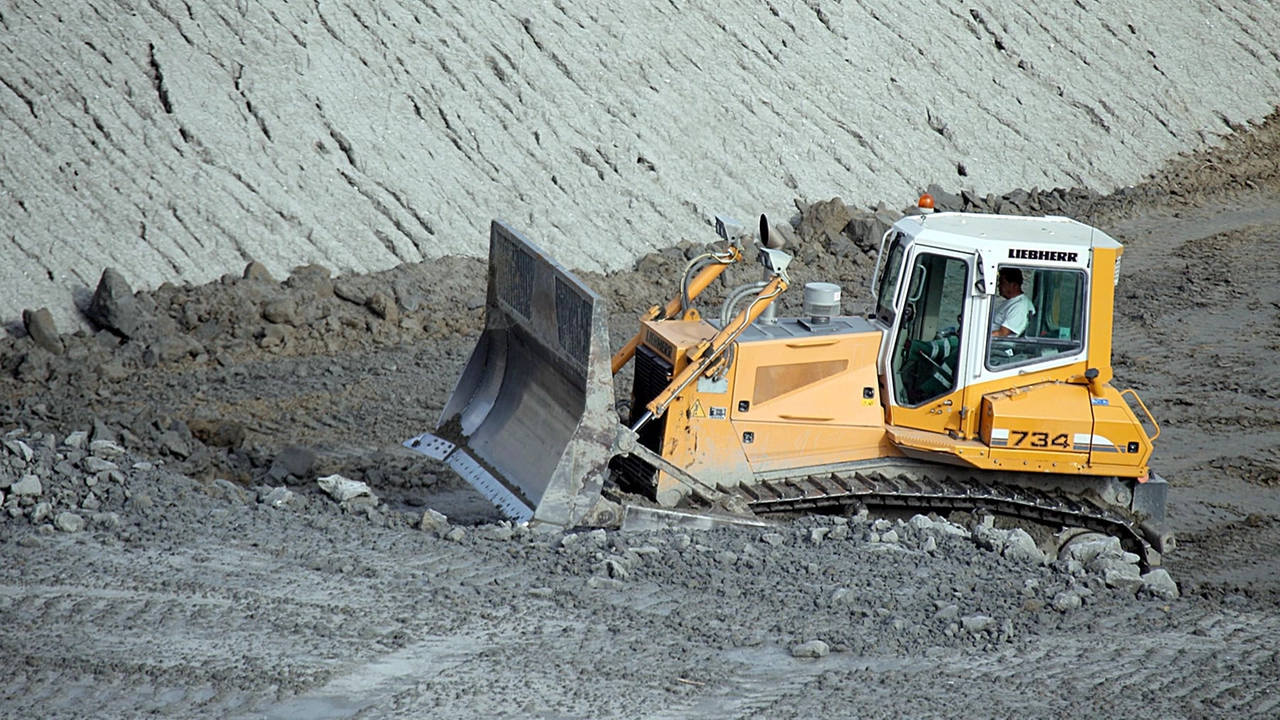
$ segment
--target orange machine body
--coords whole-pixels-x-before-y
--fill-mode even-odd
[[[675,395],[662,417],[643,430],[640,441],[705,483],[727,486],[901,456],[985,470],[1146,479],[1155,433],[1148,433],[1129,401],[1142,405],[1131,391],[1122,393],[1111,386],[1110,350],[1113,296],[1121,247],[1105,234],[1065,218],[1024,218],[942,214],[901,220],[886,237],[886,262],[877,287],[875,312],[864,316],[797,318],[755,323],[738,337],[723,362]],[[635,404],[643,405],[687,366],[689,355],[721,331],[715,324],[700,320],[647,320],[639,334]],[[993,339],[990,327],[1003,300],[994,290],[996,275],[1017,268],[1034,310],[1018,336]],[[689,488],[663,471],[653,475],[658,502],[674,505]]]

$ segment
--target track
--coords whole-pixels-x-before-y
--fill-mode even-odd
[[[1153,547],[1150,533],[1144,529],[1141,519],[1126,511],[1085,497],[1072,497],[1017,485],[989,482],[973,478],[958,481],[944,469],[923,465],[912,465],[909,471],[834,472],[773,479],[735,489],[733,494],[758,515],[800,512],[855,506],[908,509],[919,512],[984,511],[1050,526],[1083,528],[1118,537],[1127,550],[1138,554],[1145,569],[1160,564],[1160,553],[1165,546]]]

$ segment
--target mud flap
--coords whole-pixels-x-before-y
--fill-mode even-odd
[[[534,244],[507,225],[494,220],[491,230],[485,327],[440,418],[435,432],[407,440],[405,446],[446,462],[513,520],[570,527],[580,524],[599,499],[617,425],[606,309],[602,298]]]

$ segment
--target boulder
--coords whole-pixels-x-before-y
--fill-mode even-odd
[[[811,640],[791,647],[791,653],[793,657],[805,659],[817,659],[825,657],[830,654],[830,649],[829,644],[821,640]]]
[[[145,327],[145,318],[134,297],[133,292],[122,274],[112,268],[106,268],[103,273],[85,314],[87,318],[101,328],[125,338],[135,337]]]
[[[37,346],[56,355],[64,354],[65,347],[59,335],[51,313],[46,307],[38,310],[24,310],[22,316],[24,327]]]

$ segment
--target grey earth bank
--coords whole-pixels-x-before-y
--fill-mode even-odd
[[[47,307],[64,332],[81,322],[75,312],[105,267],[116,267],[134,289],[154,289],[164,282],[206,283],[255,260],[279,278],[297,266],[316,262],[344,275],[450,255],[482,256],[488,219],[500,216],[526,231],[573,268],[600,271],[628,268],[639,255],[702,235],[712,214],[786,213],[792,196],[812,201],[839,195],[855,206],[907,201],[933,182],[998,194],[1015,187],[1088,187],[1103,192],[1138,183],[1178,153],[1194,150],[1268,114],[1280,93],[1280,7],[1266,0],[1179,3],[1176,13],[1164,2],[1001,2],[711,3],[606,2],[580,7],[560,4],[379,2],[124,3],[22,0],[8,3],[0,19],[0,259],[0,322],[16,322],[22,309]]]

